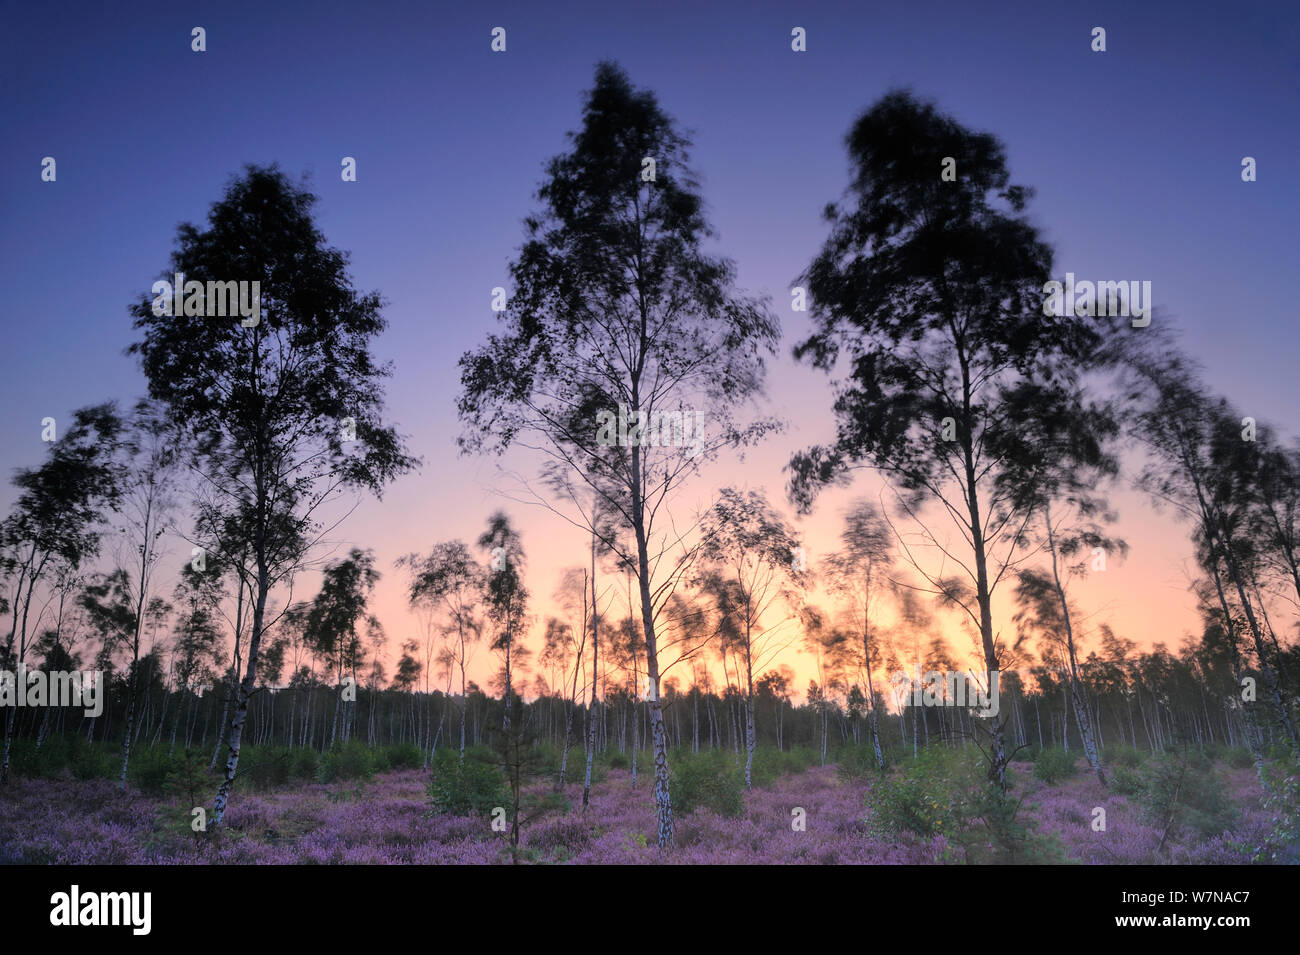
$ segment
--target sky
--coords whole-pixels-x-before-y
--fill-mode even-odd
[[[164,272],[180,221],[199,222],[245,163],[275,163],[318,193],[317,222],[331,245],[349,252],[355,288],[382,292],[389,326],[374,350],[396,367],[387,392],[389,415],[425,464],[374,501],[361,501],[317,558],[342,557],[350,546],[373,547],[385,573],[374,602],[392,646],[417,634],[393,560],[444,539],[478,537],[490,512],[504,506],[521,526],[534,594],[550,595],[563,567],[584,562],[584,539],[551,513],[506,499],[498,460],[457,456],[457,359],[494,330],[491,289],[505,282],[547,160],[564,149],[599,59],[615,59],[693,138],[692,160],[717,237],[712,250],[736,262],[739,287],[769,296],[784,329],[780,355],[770,366],[768,410],[789,420],[788,430],[739,461],[725,459],[685,488],[676,506],[690,513],[727,483],[762,489],[782,505],[789,455],[834,434],[826,376],[791,359],[790,348],[810,330],[806,315],[790,311],[790,288],[826,238],[820,210],[843,194],[848,170],[843,138],[853,120],[891,87],[908,87],[969,127],[994,133],[1005,145],[1013,180],[1037,190],[1028,212],[1056,253],[1056,272],[1091,279],[1151,281],[1157,322],[1174,326],[1212,385],[1249,414],[1295,436],[1295,366],[1300,344],[1295,305],[1300,7],[1287,3],[1240,3],[1226,9],[1191,3],[1003,3],[994,12],[966,3],[679,3],[357,4],[328,1],[268,6],[257,3],[7,5],[0,43],[0,274],[8,296],[0,361],[0,473],[42,460],[41,419],[113,397],[126,404],[146,393],[143,375],[123,350],[135,338],[127,308]],[[1092,625],[1106,620],[1139,645],[1176,644],[1196,628],[1187,529],[1131,490],[1113,494],[1130,555],[1076,588]],[[850,495],[876,496],[879,484],[865,474],[851,490],[826,494],[801,526],[811,564],[835,546],[839,512]],[[527,475],[540,461],[512,454],[503,464]],[[356,158],[357,181],[341,181],[341,158]],[[1257,182],[1241,181],[1244,156],[1256,158]],[[491,51],[492,28],[506,28],[506,52]],[[42,158],[56,158],[57,180],[41,181]],[[803,687],[812,664],[787,654]],[[791,50],[792,28],[806,29],[807,51]],[[1106,29],[1106,52],[1090,50],[1095,26]],[[206,51],[191,50],[192,28],[206,30]],[[954,628],[946,635],[962,651],[970,640]]]

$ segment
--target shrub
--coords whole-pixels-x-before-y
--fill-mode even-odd
[[[1229,748],[1223,744],[1210,742],[1202,745],[1200,748],[1201,753],[1208,759],[1216,762],[1225,760],[1229,752]]]
[[[144,792],[156,795],[161,794],[165,791],[168,776],[179,766],[181,759],[168,753],[164,747],[149,747],[133,751],[128,766],[128,777],[132,785]]]
[[[1031,744],[1018,749],[1012,759],[1013,762],[1031,763],[1036,761],[1038,755],[1041,750],[1040,746]]]
[[[283,746],[242,746],[236,775],[237,784],[248,789],[267,790],[286,786],[290,779],[293,756],[290,750]]]
[[[630,755],[617,751],[612,751],[606,755],[604,760],[609,769],[613,769],[626,770],[630,769],[631,763]]]
[[[1201,756],[1178,753],[1167,753],[1149,760],[1144,771],[1142,788],[1139,798],[1143,813],[1149,823],[1172,836],[1187,829],[1207,837],[1231,830],[1235,822],[1236,811],[1225,794],[1223,783],[1212,764]]]
[[[1127,796],[1137,796],[1142,790],[1143,783],[1141,773],[1137,770],[1124,765],[1119,765],[1113,768],[1110,778],[1111,790],[1117,794]]]
[[[820,754],[819,750],[812,747],[795,747],[788,751],[792,757],[796,757],[799,761],[802,767],[801,771],[820,763]],[[889,760],[889,753],[886,751],[886,759]]]
[[[32,778],[47,775],[40,770],[38,761],[41,753],[37,751],[33,740],[24,738],[16,738],[12,740],[10,754],[10,770],[16,776]],[[49,745],[48,739],[45,746]]]
[[[1068,860],[1057,837],[1037,834],[1034,823],[1020,818],[1020,802],[1002,795],[987,778],[987,764],[977,748],[930,747],[914,759],[907,760],[870,786],[866,803],[873,812],[868,824],[874,835],[887,838],[910,832],[925,837],[944,836],[948,843],[948,857],[974,864],[1004,863],[1015,864],[1061,863]]]
[[[835,756],[837,774],[843,781],[856,781],[864,779],[878,772],[874,749],[871,745],[864,746],[845,746]]]
[[[1103,747],[1102,756],[1102,763],[1108,766],[1123,767],[1130,769],[1135,769],[1141,765],[1145,758],[1146,754],[1130,745],[1120,744]]]
[[[1285,761],[1291,758],[1293,754],[1293,750],[1289,744],[1285,742],[1275,742],[1263,748],[1263,754],[1268,760]]]
[[[915,758],[905,760],[889,773],[873,783],[866,797],[871,816],[868,824],[874,835],[886,838],[908,832],[927,837],[937,834],[952,834],[963,824],[970,794],[982,785],[980,768],[971,754],[945,747],[928,747]]]
[[[560,747],[550,743],[543,742],[535,745],[533,751],[531,761],[541,775],[558,777],[561,759],[561,751]],[[568,767],[571,775],[574,756],[571,750]]]
[[[66,737],[59,735],[51,735],[46,737],[38,750],[33,740],[14,740],[13,765],[17,774],[45,778],[59,778],[71,764],[73,754],[82,754],[88,745],[81,735]],[[25,770],[17,768],[20,742],[24,743],[28,751],[30,761]]]
[[[87,744],[83,747],[77,747],[70,761],[70,768],[73,776],[81,781],[99,778],[114,778],[120,769],[120,760],[115,763],[109,744]],[[120,758],[120,749],[117,754]]]
[[[534,764],[539,775],[547,777],[553,782],[558,780],[563,750],[551,744],[544,743],[537,746],[537,753]],[[575,783],[581,784],[585,774],[585,748],[580,742],[569,747],[565,776],[566,786]],[[593,784],[603,781],[607,774],[607,766],[598,753],[593,761],[592,774]],[[646,763],[639,763],[640,770]],[[653,763],[652,758],[649,764],[652,769]]]
[[[308,746],[294,748],[290,768],[290,773],[295,779],[308,780],[315,779],[319,770],[319,756],[314,748]]]
[[[1226,761],[1232,768],[1241,769],[1252,768],[1254,765],[1254,756],[1247,747],[1234,747],[1227,750],[1226,757]]]
[[[356,741],[341,744],[336,744],[335,748],[323,754],[320,758],[317,774],[318,781],[328,783],[340,780],[369,780],[376,770],[376,763],[373,752],[365,745]]]
[[[424,755],[421,747],[409,742],[388,745],[384,747],[389,768],[394,769],[418,769],[423,765]]]
[[[558,779],[563,751],[561,747],[548,743],[537,743],[530,761],[536,775],[549,778],[553,782]],[[584,778],[586,754],[584,744],[580,741],[569,747],[565,779],[566,785],[581,784]],[[592,773],[593,784],[604,781],[607,775],[611,754],[597,753],[593,760]],[[653,773],[653,759],[648,753],[642,753],[638,763],[639,772],[649,767]],[[630,755],[622,754],[624,764],[622,768],[630,768]]]
[[[809,764],[810,751],[801,749],[787,751],[759,746],[756,750],[751,771],[751,779],[754,786],[770,786],[782,776],[805,772]]]
[[[952,835],[951,840],[962,849],[965,862],[973,864],[1004,864],[1027,865],[1063,864],[1069,861],[1059,837],[1053,834],[1039,834],[1035,821],[1020,816],[1021,802],[1001,795],[995,784],[986,781],[967,805],[967,824]]]
[[[1292,756],[1265,766],[1266,793],[1262,807],[1270,816],[1270,822],[1263,840],[1250,848],[1251,862],[1277,864],[1300,864],[1300,759]]]
[[[1062,747],[1050,747],[1039,752],[1034,762],[1034,777],[1050,785],[1054,785],[1074,774],[1076,770],[1076,757],[1066,752]]]
[[[582,784],[585,777],[586,765],[585,761],[586,755],[584,750],[580,748],[575,752],[571,752],[566,775],[566,784]],[[608,775],[608,767],[598,756],[592,760],[592,786],[604,782]]]
[[[490,813],[495,807],[511,805],[511,797],[501,770],[495,763],[496,755],[476,749],[467,751],[463,764],[456,749],[438,750],[433,759],[430,778],[426,788],[431,805],[431,815],[465,815]]]
[[[59,778],[67,768],[77,779],[116,778],[120,768],[120,743],[90,743],[80,733],[67,736],[52,734],[46,737],[39,749],[32,738],[16,738],[12,741],[10,770],[14,775],[29,778]],[[133,751],[132,764],[136,760]]]
[[[56,778],[62,775],[71,765],[74,756],[84,751],[89,745],[83,737],[78,734],[70,737],[58,736],[48,736],[36,754],[36,771],[42,776],[48,778]]]
[[[169,795],[180,800],[191,808],[202,804],[203,794],[209,790],[209,781],[206,762],[200,754],[187,750],[182,757],[169,757],[169,768],[164,781],[163,790]]]
[[[687,751],[676,751],[670,763],[670,796],[674,811],[685,815],[702,806],[725,817],[735,818],[744,814],[744,781],[743,766],[735,766],[734,756],[726,755],[719,751],[698,754]]]

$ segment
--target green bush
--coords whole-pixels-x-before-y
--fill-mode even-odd
[[[1072,755],[1059,747],[1050,747],[1039,752],[1034,762],[1034,777],[1050,785],[1054,785],[1074,774],[1076,770],[1076,756]]]
[[[384,747],[389,768],[394,769],[417,769],[422,767],[424,762],[424,754],[420,746],[409,742],[405,742],[388,745]]]
[[[755,787],[767,787],[772,785],[783,775],[781,758],[773,751],[769,751],[756,747],[750,771],[751,784]],[[740,766],[743,781],[744,776],[744,756]]]
[[[543,742],[535,745],[530,761],[534,774],[548,778],[553,782],[558,779],[563,751],[559,746]],[[566,768],[566,785],[581,784],[584,778],[586,753],[582,742],[570,746]],[[592,771],[593,785],[605,780],[609,768],[608,755],[597,753],[593,761]],[[639,773],[648,769],[653,773],[653,758],[647,753],[642,753],[638,763]],[[622,768],[630,768],[630,755],[625,755],[626,765]]]
[[[1218,743],[1211,742],[1203,744],[1200,748],[1201,753],[1208,759],[1216,762],[1225,760],[1229,754],[1229,749],[1226,745]]]
[[[538,748],[538,773],[554,780],[558,779],[562,753],[561,748],[548,744],[540,744]],[[570,747],[565,771],[566,784],[582,783],[585,773],[585,763],[586,755],[584,746],[580,742]],[[607,775],[607,766],[599,756],[593,760],[593,784],[604,781]],[[648,764],[652,770],[653,764],[652,758]],[[639,764],[639,770],[646,764]]]
[[[1009,796],[1002,796],[995,784],[985,781],[966,806],[966,824],[953,834],[950,841],[961,849],[964,861],[970,864],[1059,865],[1070,861],[1058,836],[1052,833],[1042,834],[1037,832],[1037,822],[1021,814],[1021,802]]]
[[[456,749],[443,749],[435,753],[431,766],[431,774],[426,789],[431,805],[431,815],[465,815],[490,813],[495,807],[511,805],[511,798],[501,768],[495,764],[496,755],[477,747],[467,751],[463,764]]]
[[[319,755],[314,748],[308,746],[293,748],[290,772],[294,778],[302,780],[311,780],[315,779],[319,770]]]
[[[43,777],[54,778],[61,776],[71,765],[74,758],[83,752],[90,745],[79,733],[69,737],[50,735],[36,753],[37,770]]]
[[[1036,761],[1038,755],[1041,750],[1040,746],[1032,744],[1018,749],[1011,762],[1031,763]]]
[[[1102,761],[1104,765],[1134,769],[1140,766],[1145,760],[1145,753],[1129,745],[1123,744],[1116,744],[1102,748]]]
[[[586,767],[586,753],[581,747],[570,754],[566,775],[566,783],[576,783],[580,785],[584,782]],[[608,767],[598,756],[592,760],[592,786],[604,782],[608,776]]]
[[[16,776],[30,778],[46,776],[47,772],[42,772],[40,765],[40,759],[45,747],[38,753],[34,741],[26,738],[16,738],[12,740],[10,754],[10,771]],[[0,719],[1,726],[4,719]],[[45,746],[49,744],[48,739]]]
[[[917,757],[904,760],[888,774],[873,782],[866,796],[871,815],[868,826],[876,836],[887,837],[907,832],[927,837],[938,834],[947,835],[953,833],[964,824],[967,802],[983,783],[978,751],[968,752],[938,746],[924,748]]]
[[[810,767],[820,764],[820,751],[811,747],[795,747],[788,751],[787,755],[793,760],[797,760],[799,767],[798,772],[802,772]],[[890,757],[888,752],[885,752],[887,766]]]
[[[1275,742],[1263,748],[1263,754],[1267,759],[1277,761],[1288,761],[1295,753],[1287,742]]]
[[[165,747],[144,747],[131,751],[128,769],[128,778],[132,785],[146,793],[157,795],[166,791],[166,785],[169,774],[173,773],[181,762],[180,758],[169,754]]]
[[[561,758],[561,748],[548,742],[534,744],[531,761],[538,774],[558,777]],[[571,749],[568,766],[571,774],[574,756]]]
[[[81,748],[71,757],[70,768],[73,776],[81,781],[100,778],[115,778],[120,771],[120,749],[107,744],[96,744],[90,743]]]
[[[1172,836],[1189,829],[1203,837],[1217,835],[1232,829],[1236,820],[1236,810],[1227,797],[1222,780],[1210,762],[1197,754],[1174,753],[1163,754],[1148,761],[1144,769],[1142,789],[1138,797],[1146,821],[1161,831],[1167,827]]]
[[[878,769],[873,746],[868,744],[863,746],[846,746],[841,748],[834,758],[839,778],[845,781],[858,781],[869,777],[877,773]]]
[[[32,761],[29,773],[19,773],[25,775],[32,775],[44,778],[57,778],[63,775],[65,769],[70,767],[73,755],[82,753],[88,746],[84,738],[78,734],[71,737],[64,737],[60,735],[50,735],[45,739],[40,748],[36,750],[34,741],[25,741],[31,749]],[[16,750],[20,740],[15,740],[14,745]],[[16,751],[13,758],[17,759]]]
[[[1130,796],[1137,796],[1142,790],[1143,782],[1141,773],[1136,769],[1123,765],[1117,765],[1112,770],[1110,777],[1110,784],[1112,791],[1119,795]]]
[[[769,786],[776,782],[780,777],[804,772],[818,757],[809,749],[779,750],[767,747],[758,747],[755,752],[753,764],[751,768],[751,779],[754,786]]]
[[[376,754],[365,744],[355,741],[338,744],[320,757],[317,773],[318,782],[327,783],[343,780],[369,780],[376,770]]]
[[[629,754],[617,751],[611,751],[605,755],[604,761],[609,769],[629,770],[631,766],[631,759]]]
[[[1265,796],[1262,807],[1269,817],[1269,824],[1262,841],[1253,840],[1250,845],[1243,847],[1249,851],[1253,863],[1292,865],[1300,864],[1300,760],[1295,755],[1265,765]]]
[[[695,753],[685,750],[676,750],[670,762],[670,797],[674,811],[685,815],[702,806],[723,816],[733,818],[744,815],[744,777],[743,764],[737,767],[734,754],[725,754],[720,751]]]
[[[956,749],[940,746],[924,749],[917,758],[905,760],[885,776],[872,783],[866,798],[871,814],[867,824],[873,834],[887,839],[908,832],[924,837],[943,836],[948,842],[946,853],[950,859],[975,864],[1026,864],[1061,863],[1068,860],[1057,837],[1035,833],[1035,823],[1021,819],[1019,802],[1011,796],[1004,797],[987,778],[987,764],[977,747]]]
[[[206,759],[199,753],[187,750],[182,757],[169,757],[169,769],[164,780],[163,791],[190,807],[201,805],[205,795],[210,794],[211,788]]]
[[[275,745],[263,746],[241,746],[241,747],[236,779],[239,786],[248,789],[263,791],[285,787],[290,781],[294,755],[287,747]]]
[[[113,778],[120,769],[120,745],[90,743],[80,734],[65,736],[50,734],[38,749],[34,740],[29,738],[16,738],[12,741],[10,769],[14,775],[29,778],[59,778],[67,768],[78,779]]]
[[[1245,769],[1254,767],[1254,756],[1247,747],[1234,747],[1227,750],[1225,758],[1230,767],[1237,769]]]

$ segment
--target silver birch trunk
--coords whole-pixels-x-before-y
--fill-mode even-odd
[[[218,790],[213,809],[213,824],[219,826],[224,815],[237,769],[244,726],[248,715],[249,700],[255,689],[258,657],[263,631],[266,604],[270,588],[269,574],[260,554],[263,544],[260,529],[257,543],[259,560],[256,596],[248,653],[248,665],[240,683],[228,739],[228,752],[223,780]]]

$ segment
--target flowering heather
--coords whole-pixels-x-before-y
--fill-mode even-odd
[[[1165,856],[1155,856],[1161,837],[1160,829],[1143,821],[1135,799],[1107,792],[1093,775],[1081,773],[1053,787],[1031,779],[1026,782],[1028,814],[1040,822],[1040,832],[1057,834],[1066,847],[1068,857],[1086,863],[1149,864],[1159,862],[1182,864],[1239,864],[1251,862],[1250,846],[1259,844],[1270,825],[1270,817],[1261,807],[1262,791],[1253,770],[1227,770],[1228,797],[1240,814],[1234,831],[1198,840],[1167,843]],[[1093,808],[1102,807],[1106,812],[1106,831],[1092,831]]]
[[[371,783],[306,784],[263,794],[237,794],[218,838],[200,840],[189,830],[190,808],[132,791],[123,793],[110,781],[17,780],[0,792],[0,862],[78,864],[490,864],[507,862],[504,834],[492,832],[489,816],[430,816],[422,771],[402,770],[382,774]],[[868,783],[843,782],[829,766],[780,777],[773,785],[746,793],[744,817],[730,820],[703,808],[678,819],[675,852],[661,857],[655,846],[655,816],[650,781],[643,778],[634,789],[626,772],[616,770],[594,788],[585,820],[580,811],[580,785],[567,787],[571,810],[549,815],[525,827],[522,843],[527,861],[610,864],[924,864],[945,862],[946,838],[905,835],[887,838],[869,835],[864,797]],[[1229,796],[1240,813],[1233,833],[1172,841],[1158,860],[1159,830],[1141,820],[1138,806],[1128,798],[1105,792],[1093,776],[1081,773],[1054,787],[1017,773],[1015,796],[1025,795],[1022,817],[1037,822],[1039,835],[1056,835],[1070,860],[1088,864],[1168,862],[1181,863],[1245,863],[1271,823],[1251,770],[1228,771]],[[1106,808],[1106,831],[1092,829],[1093,809]],[[804,831],[792,827],[795,809],[803,809]]]

